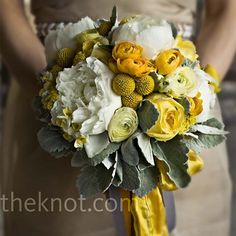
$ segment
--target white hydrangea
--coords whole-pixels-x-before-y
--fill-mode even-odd
[[[160,19],[147,16],[136,16],[136,17],[128,21],[128,23],[123,24],[114,30],[112,37],[112,44],[116,44],[123,41],[130,41],[138,44],[144,47],[144,56],[145,56],[151,59],[155,57],[160,51],[173,47],[174,43],[173,33],[172,32],[171,25],[165,21]]]
[[[85,17],[76,23],[68,23],[66,26],[62,25],[59,29],[50,31],[46,38],[45,39],[45,51],[48,64],[52,63],[54,60],[59,49],[67,47],[69,48],[76,49],[76,42],[74,39],[75,36],[83,31],[90,29],[93,29],[95,24],[93,20],[89,17]]]
[[[116,95],[112,90],[111,82],[114,75],[104,63],[95,58],[89,57],[86,62],[82,62],[71,68],[67,68],[58,75],[56,87],[60,96],[58,101],[54,103],[54,105],[51,111],[53,125],[56,124],[57,119],[63,116],[63,109],[68,108],[72,113],[71,117],[67,117],[67,122],[69,125],[75,123],[81,126],[79,133],[84,136],[95,135],[102,133],[107,130],[108,125],[116,109],[120,108],[122,106],[121,101],[121,97]],[[77,136],[76,132],[71,134],[71,128],[66,131],[70,131],[70,135]]]

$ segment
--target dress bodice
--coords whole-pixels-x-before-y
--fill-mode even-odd
[[[111,10],[114,5],[118,6],[119,13],[119,17],[122,18],[122,17],[134,14],[153,15],[159,16],[168,20],[180,23],[192,24],[194,22],[195,14],[197,6],[197,0],[39,0],[32,0],[32,11],[36,18],[36,23],[55,22],[61,22],[76,21],[80,18],[88,15],[92,18],[109,18]]]

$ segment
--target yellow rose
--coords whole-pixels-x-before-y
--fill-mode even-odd
[[[194,62],[198,57],[198,55],[196,53],[196,48],[195,46],[191,41],[187,40],[183,40],[181,36],[179,35],[178,35],[175,40],[175,42],[174,47],[180,50],[181,53],[184,57],[189,59],[190,60]]]
[[[115,60],[119,59],[118,58],[122,60],[125,59],[129,58],[134,59],[139,59],[142,55],[143,48],[140,46],[130,42],[122,42],[118,44],[113,48],[112,55]]]
[[[126,73],[132,76],[140,77],[148,74],[154,69],[153,66],[149,60],[142,58],[140,59],[136,59],[128,58],[123,60],[119,59],[117,60],[117,64],[118,70],[124,73]]]
[[[159,74],[165,75],[169,74],[174,71],[177,67],[183,63],[184,58],[178,50],[174,49],[172,49],[164,51],[157,56],[155,63]]]
[[[158,118],[155,123],[152,127],[146,130],[146,134],[149,136],[154,138],[159,141],[167,141],[175,137],[179,132],[183,124],[184,118],[184,109],[182,105],[177,102],[173,99],[164,95],[163,95],[155,93],[153,94],[148,96],[146,99],[154,106],[158,113]]]

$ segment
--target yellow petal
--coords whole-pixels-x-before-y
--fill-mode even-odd
[[[203,161],[199,155],[197,155],[197,153],[192,150],[190,150],[188,154],[188,174],[191,176],[197,173],[202,170],[204,166],[204,162]]]

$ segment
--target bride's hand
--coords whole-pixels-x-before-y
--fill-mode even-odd
[[[17,79],[19,83],[24,89],[26,94],[30,99],[36,94],[37,88],[37,84],[36,77],[39,72],[45,67],[46,63],[44,51],[44,47],[38,39],[31,27],[25,14],[23,0],[1,0],[0,5],[0,37],[0,50],[4,64],[7,66],[11,74]]]

